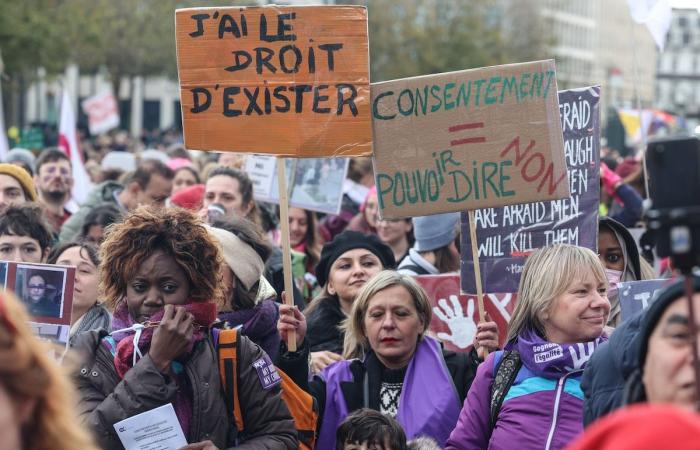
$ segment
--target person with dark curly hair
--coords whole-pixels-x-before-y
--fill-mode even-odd
[[[81,396],[80,412],[103,449],[122,449],[114,423],[167,404],[172,404],[186,439],[200,448],[252,448],[291,449],[297,446],[296,430],[288,410],[282,401],[279,381],[271,382],[268,377],[259,376],[259,369],[276,370],[265,353],[243,335],[239,341],[237,372],[238,394],[246,432],[237,433],[223,395],[219,375],[216,343],[218,334],[213,328],[217,312],[216,303],[222,300],[223,288],[219,280],[223,259],[218,246],[200,220],[189,211],[177,208],[164,210],[140,206],[120,223],[111,226],[101,247],[100,279],[105,301],[114,311],[111,335],[104,331],[84,333],[74,345],[85,357],[75,378]]]

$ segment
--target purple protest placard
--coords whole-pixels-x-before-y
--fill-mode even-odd
[[[564,140],[564,149],[571,194],[571,198],[476,210],[477,235],[483,292],[517,292],[520,276],[527,256],[538,248],[555,243],[568,243],[596,250],[599,195],[599,171],[600,137],[599,108],[600,86],[559,91],[559,108]],[[461,277],[462,290],[466,293],[476,293],[471,252],[467,251],[471,246],[468,215],[462,212],[461,246],[462,250]]]
[[[648,280],[624,282],[618,284],[620,306],[621,308],[621,321],[623,322],[631,317],[638,312],[647,308],[655,298],[656,291],[662,289],[665,285],[669,284],[669,280],[665,279],[656,279],[652,280]]]

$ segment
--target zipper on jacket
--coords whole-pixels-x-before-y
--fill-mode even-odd
[[[545,448],[545,450],[550,450],[556,428],[558,414],[561,398],[564,388],[566,382],[566,378],[573,374],[577,374],[583,372],[580,370],[578,371],[570,372],[560,378],[558,382],[552,419],[552,421]]]

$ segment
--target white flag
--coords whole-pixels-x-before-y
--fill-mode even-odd
[[[4,162],[6,159],[9,152],[9,145],[6,133],[6,128],[5,128],[3,107],[2,98],[2,89],[0,86],[0,162]]]
[[[635,22],[646,25],[660,51],[664,49],[666,38],[672,19],[672,12],[668,0],[627,0],[631,15]]]
[[[59,131],[59,145],[69,156],[71,161],[74,183],[72,194],[73,199],[79,204],[84,203],[92,186],[90,179],[85,169],[79,147],[76,125],[76,118],[72,108],[68,93],[64,88],[61,105]]]

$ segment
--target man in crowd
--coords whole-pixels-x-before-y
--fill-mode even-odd
[[[57,148],[48,148],[43,151],[36,161],[34,181],[39,194],[37,202],[41,208],[46,221],[56,235],[60,232],[61,226],[71,215],[66,206],[71,198],[71,193],[74,182],[71,163],[67,154]]]
[[[7,261],[35,263],[45,263],[53,240],[51,233],[42,216],[41,209],[34,204],[18,205],[9,206],[0,216],[0,260]]]
[[[160,161],[151,159],[143,161],[139,164],[134,172],[128,175],[123,185],[114,181],[107,181],[95,187],[90,193],[86,201],[77,212],[64,223],[60,233],[60,242],[66,242],[76,239],[89,212],[97,206],[107,203],[116,205],[121,211],[128,212],[141,205],[147,205],[164,206],[172,190],[173,171]]]
[[[0,211],[2,211],[11,205],[19,205],[36,200],[36,193],[33,181],[28,172],[19,166],[12,164],[4,163],[0,165]]]

